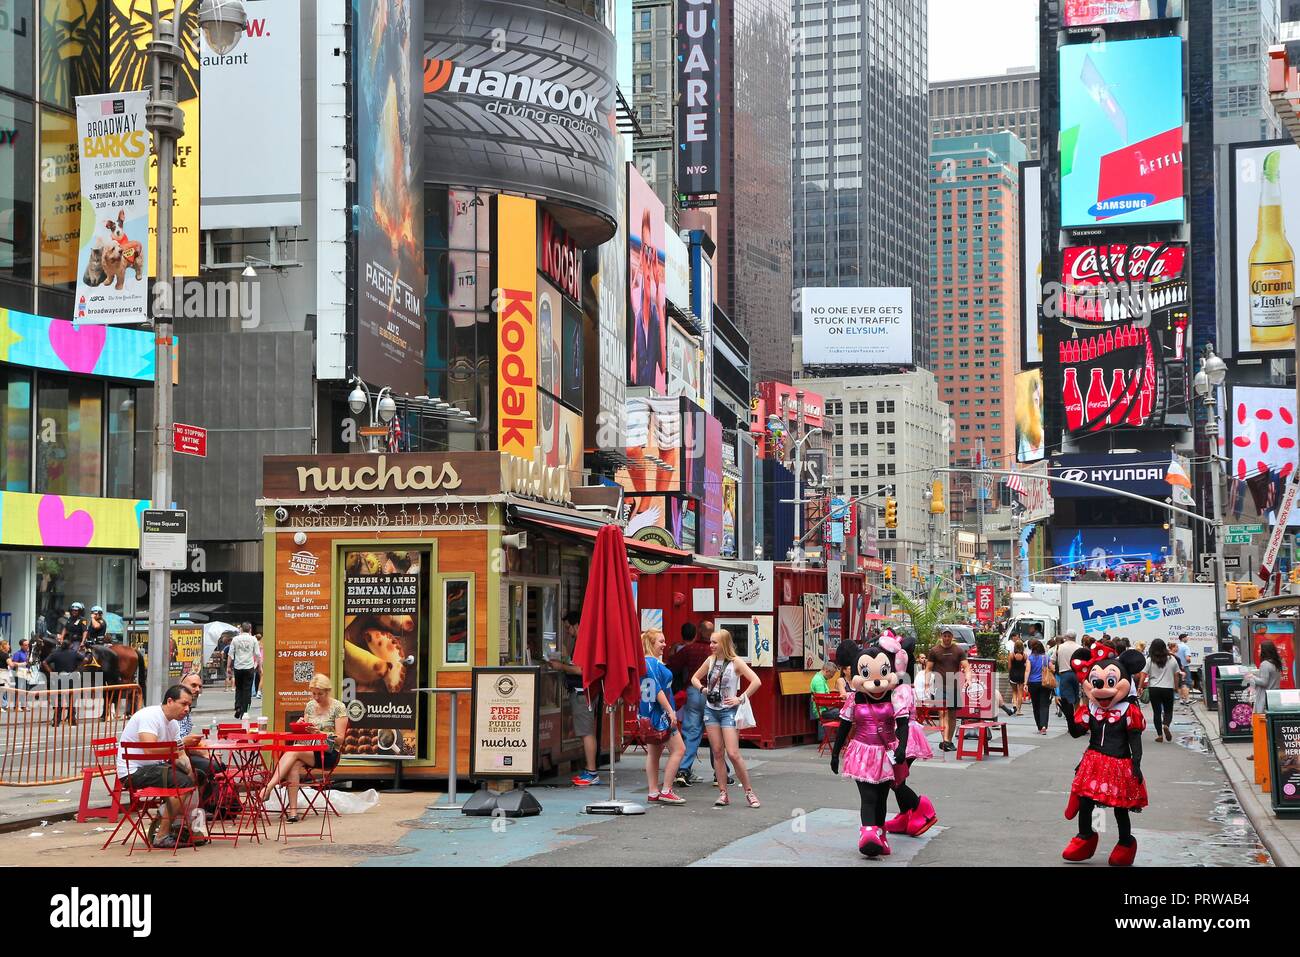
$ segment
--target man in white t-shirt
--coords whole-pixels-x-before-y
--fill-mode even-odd
[[[120,736],[116,768],[119,781],[126,782],[128,775],[134,788],[160,787],[189,788],[194,786],[193,770],[183,749],[197,743],[201,736],[194,733],[181,741],[179,721],[188,715],[193,704],[193,697],[190,691],[181,685],[174,685],[166,691],[162,705],[149,706],[138,711],[129,719]],[[174,776],[170,766],[161,760],[132,760],[128,769],[120,745],[135,742],[141,743],[164,742],[180,742],[182,749],[178,754]],[[180,799],[168,799],[163,806],[158,830],[165,836],[156,847],[174,847],[175,838],[169,834],[173,820],[183,820],[184,807]],[[202,827],[197,827],[195,837],[206,838]]]
[[[234,717],[238,720],[246,714],[251,706],[253,682],[256,674],[259,646],[252,632],[252,623],[245,622],[241,626],[241,631],[233,640],[230,647],[230,668],[234,675],[235,695]]]

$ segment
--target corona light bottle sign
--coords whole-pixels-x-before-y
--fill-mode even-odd
[[[1280,176],[1281,151],[1269,152],[1263,163],[1263,178],[1258,216],[1258,236],[1249,256],[1250,317],[1252,346],[1281,349],[1293,346],[1295,339],[1295,322],[1293,310],[1295,293],[1295,269],[1294,252],[1285,235]]]

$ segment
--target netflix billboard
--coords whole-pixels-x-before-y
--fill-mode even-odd
[[[1183,136],[1183,40],[1177,36],[1133,40],[1067,44],[1059,49],[1060,87],[1060,115],[1061,227],[1066,229],[1145,223],[1183,222],[1185,215]]]

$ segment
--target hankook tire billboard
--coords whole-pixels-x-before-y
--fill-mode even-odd
[[[554,210],[557,220],[583,248],[593,246],[614,236],[619,180],[615,154],[615,40],[610,31],[594,20],[542,0],[441,0],[426,3],[424,34],[425,174],[429,182],[484,187],[541,196],[571,208]]]

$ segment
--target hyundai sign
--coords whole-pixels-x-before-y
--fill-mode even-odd
[[[1106,487],[1096,489],[1061,483],[1052,483],[1052,494],[1055,499],[1105,497],[1110,496],[1112,489],[1131,493],[1163,501],[1171,496],[1171,488],[1165,480],[1169,463],[1169,455],[1157,453],[1132,453],[1103,455],[1061,455],[1054,458],[1050,473],[1055,478],[1086,482]]]

